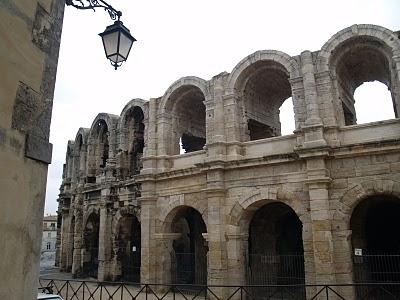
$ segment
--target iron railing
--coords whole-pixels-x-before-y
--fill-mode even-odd
[[[262,298],[268,299],[272,295],[276,293],[281,294],[285,293],[290,294],[290,297],[294,297],[297,299],[305,299],[306,293],[304,286],[305,282],[304,263],[304,255],[282,255],[260,254],[251,254],[248,258],[246,274],[247,280],[247,285],[261,285],[266,287],[264,289],[256,288],[256,293]],[[279,288],[272,289],[270,285],[275,285],[280,286],[284,285],[288,286],[292,286],[292,288],[286,288],[284,292]],[[249,287],[249,291],[253,291],[253,288]]]
[[[391,300],[400,299],[400,295],[390,292],[395,288],[398,290],[400,283],[374,283],[352,284],[314,285],[243,285],[239,286],[219,285],[196,285],[174,284],[133,284],[121,282],[104,282],[72,280],[62,280],[41,278],[39,281],[39,289],[59,295],[65,300],[165,300],[176,300],[180,299],[185,300],[205,299],[216,300],[262,300],[275,300],[279,299],[284,300],[303,299],[312,300],[316,299],[321,300],[337,299],[348,300],[358,299],[377,300]],[[300,298],[291,292],[296,288],[300,288],[306,291],[304,298]],[[359,287],[364,287],[365,294],[356,296],[355,291]],[[186,290],[197,290],[195,294],[187,293]],[[271,294],[265,294],[265,290],[269,288],[271,290]],[[261,295],[257,291],[262,291]]]
[[[363,255],[353,255],[353,263],[354,283],[363,283],[367,282],[371,283],[380,282],[390,283],[395,282],[400,282],[400,255],[396,254],[373,254],[367,253]],[[357,286],[356,291],[356,296],[360,298],[363,295],[367,293],[369,288],[364,286]],[[400,286],[388,286],[387,291],[398,296],[400,295]]]

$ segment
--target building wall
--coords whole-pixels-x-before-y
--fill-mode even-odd
[[[399,117],[400,34],[375,25],[354,25],[337,33],[316,52],[305,51],[293,57],[279,51],[258,51],[243,59],[229,74],[224,72],[207,81],[196,77],[184,77],[172,84],[162,97],[144,101],[136,98],[127,104],[120,116],[99,114],[90,129],[79,129],[75,141],[69,141],[59,203],[63,227],[59,246],[59,265],[67,271],[71,266],[73,275],[79,276],[88,255],[84,239],[87,220],[92,215],[99,216],[98,275],[99,280],[118,279],[121,273],[121,263],[118,257],[118,225],[126,215],[135,215],[141,223],[141,282],[170,283],[174,242],[182,238],[182,233],[175,232],[174,223],[190,206],[200,214],[206,228],[202,235],[207,245],[208,274],[207,279],[208,284],[244,284],[250,222],[256,211],[268,203],[281,202],[293,210],[302,224],[302,234],[305,263],[305,282],[309,284],[346,283],[352,282],[351,242],[350,217],[355,206],[368,195],[399,195],[400,123],[398,118],[365,124],[346,126],[345,117],[341,95],[344,85],[338,86],[337,71],[347,67],[353,63],[354,55],[345,56],[356,49],[370,47],[373,53],[392,63],[386,65],[396,116]],[[277,103],[290,95],[294,106],[296,129],[293,134],[262,139],[253,139],[247,122],[250,114],[258,114],[269,104],[259,102],[273,89],[271,112],[276,114]],[[144,150],[140,174],[127,178],[120,175],[126,131],[126,111],[134,107],[140,108],[144,116]],[[206,143],[203,148],[189,153],[177,154],[177,138],[182,132],[181,124],[191,124],[184,117],[197,118],[204,112],[184,114],[183,110],[200,110],[199,100],[205,104]],[[99,141],[95,139],[99,120],[107,124],[109,149],[106,166],[94,166],[96,152],[84,149],[97,149]],[[380,80],[381,76],[369,68],[361,77],[349,77],[351,89],[363,81]],[[279,125],[275,115],[273,119],[274,135],[279,135]],[[86,161],[86,165],[79,164],[79,176],[75,177],[78,162]],[[68,266],[66,258],[72,255],[74,260]],[[264,81],[279,82],[276,87]],[[175,122],[177,112],[182,120]],[[289,83],[291,95],[287,94]]]
[[[0,212],[0,254],[2,258],[0,262],[0,269],[8,271],[0,273],[0,299],[35,299],[37,292],[37,286],[45,193],[48,164],[51,160],[51,145],[48,141],[53,96],[64,5],[64,1],[39,0],[41,1],[0,1],[0,69],[1,73],[0,88],[0,184],[2,208]]]
[[[43,225],[42,242],[41,251],[44,252],[54,252],[54,254],[56,250],[57,232],[57,216],[53,217],[46,216],[48,217],[44,217]]]

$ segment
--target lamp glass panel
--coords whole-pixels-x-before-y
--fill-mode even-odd
[[[127,60],[127,57],[131,48],[132,44],[133,44],[133,40],[129,37],[127,36],[123,33],[121,33],[120,42],[119,54],[126,58]]]
[[[116,32],[109,33],[105,35],[103,35],[103,42],[105,50],[106,55],[107,57],[111,55],[117,53],[118,39],[119,32],[116,31]]]
[[[125,59],[121,56],[117,54],[115,54],[109,57],[109,58],[112,62],[117,63],[119,63],[125,61]]]

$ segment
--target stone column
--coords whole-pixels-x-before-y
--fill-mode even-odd
[[[60,271],[66,271],[67,267],[68,244],[69,234],[69,230],[68,230],[70,222],[69,211],[68,209],[63,209],[62,217],[61,238],[61,249],[60,254],[61,252],[60,259]]]
[[[112,252],[111,271],[111,279],[112,281],[116,281],[120,279],[118,278],[121,278],[122,272],[121,266],[121,262],[119,259],[118,261],[119,244],[120,242],[115,235],[111,238],[112,240]]]
[[[172,117],[168,112],[164,112],[157,115],[157,126],[158,132],[157,143],[158,141],[157,148],[157,159],[158,157],[157,167],[158,171],[162,172],[170,168],[168,164],[167,157],[170,152],[172,148],[171,143],[176,142],[171,140],[172,138]]]
[[[213,285],[224,285],[227,277],[227,254],[224,217],[225,189],[223,187],[224,174],[223,167],[214,165],[215,168],[207,171],[207,189],[206,189],[208,208],[208,244],[209,248],[208,255],[208,284]],[[222,289],[216,290],[216,294],[223,298],[225,291]]]
[[[158,256],[157,263],[158,261],[156,273],[158,274],[157,282],[164,284],[169,284],[173,283],[172,272],[172,255],[174,255],[173,245],[173,241],[181,237],[181,233],[159,233],[154,235],[157,242],[157,258]]]
[[[150,99],[149,104],[148,120],[145,125],[146,126],[145,135],[145,144],[143,156],[142,160],[143,162],[143,168],[140,173],[143,174],[148,174],[153,172],[157,167],[155,158],[157,154],[157,99]]]
[[[393,100],[395,115],[396,119],[400,117],[400,49],[394,52],[393,59],[394,65],[391,78],[392,82],[391,91]]]
[[[75,227],[75,223],[73,227],[72,220],[74,217],[73,210],[75,209],[71,208],[71,213],[70,220],[68,228],[68,242],[67,246],[66,265],[66,270],[67,272],[71,272],[73,261],[74,240]]]
[[[325,167],[325,162],[323,157],[318,157],[307,159],[307,165],[308,181],[310,204],[311,228],[312,228],[313,243],[316,284],[324,284],[335,283],[335,273],[333,257],[333,240],[331,226],[331,222],[328,187],[330,182],[328,171]]]
[[[72,268],[71,273],[72,271],[72,275],[74,278],[79,277],[82,271],[81,266],[81,257],[82,241],[83,227],[82,225],[83,221],[83,217],[82,210],[80,209],[76,209],[75,216],[75,223],[74,244],[73,259]]]
[[[227,91],[223,97],[224,105],[224,113],[225,133],[227,145],[227,159],[232,160],[237,159],[243,156],[241,143],[242,141],[242,133],[244,124],[243,119],[242,107],[243,106],[239,105],[241,101],[239,96],[234,93],[234,91]]]
[[[323,135],[323,124],[319,114],[318,93],[317,95],[316,83],[314,73],[314,67],[310,51],[305,51],[301,53],[302,68],[304,91],[306,107],[306,120],[305,124],[303,128],[305,134],[305,138],[303,146],[311,148],[316,147],[326,146],[326,142]]]
[[[206,102],[206,112],[207,134],[207,157],[211,160],[217,160],[215,159],[225,160],[226,152],[225,122],[223,92],[224,94],[224,83],[225,81],[221,74],[219,76],[213,79],[213,101]]]
[[[85,169],[86,171],[86,160],[87,154],[86,147],[88,146],[82,146],[82,148],[80,152],[79,161],[79,175],[80,180],[86,176]]]
[[[248,255],[248,242],[249,234],[239,233],[239,228],[235,226],[229,226],[229,233],[227,233],[228,264],[229,280],[226,284],[233,285],[246,285],[246,258]]]
[[[155,227],[155,219],[156,197],[140,197],[141,209],[141,283],[154,283],[156,279],[156,270],[155,272],[156,264],[155,260],[157,253],[156,244],[154,239]]]
[[[112,217],[110,212],[110,208],[108,207],[108,203],[104,202],[101,206],[100,211],[99,241],[98,254],[98,259],[99,263],[98,268],[98,281],[105,281],[110,280],[111,251],[112,250],[111,233]],[[104,196],[108,189],[106,190],[102,190],[102,199]]]
[[[333,222],[333,235],[334,251],[335,275],[336,283],[340,284],[353,283],[353,259],[352,255],[353,247],[352,249],[351,239],[352,231],[345,229],[341,226],[337,226]],[[340,287],[340,293],[344,298],[349,299],[356,299],[355,288],[353,287]]]

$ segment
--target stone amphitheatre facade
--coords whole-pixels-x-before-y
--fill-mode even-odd
[[[207,81],[196,77],[184,77],[172,84],[162,97],[148,100],[134,99],[125,106],[120,116],[102,113],[97,116],[90,129],[80,128],[74,141],[69,142],[59,200],[59,218],[60,228],[57,263],[62,270],[71,272],[76,277],[90,275],[102,280],[122,280],[153,283],[201,283],[231,285],[251,283],[265,284],[296,283],[347,283],[380,280],[365,257],[372,254],[384,259],[386,254],[400,255],[399,223],[400,206],[400,34],[375,25],[354,25],[337,33],[316,52],[305,51],[296,57],[272,50],[258,51],[241,60],[230,73],[224,72]],[[384,83],[390,91],[396,118],[357,125],[353,91],[363,83],[376,80]],[[282,135],[278,109],[290,96],[293,103],[296,130],[290,135]],[[187,152],[180,154],[180,145]]]

